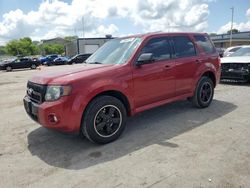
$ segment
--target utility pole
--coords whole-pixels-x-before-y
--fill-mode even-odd
[[[231,17],[231,24],[230,37],[230,48],[232,45],[232,34],[233,26],[234,12],[234,7],[230,8],[232,10]]]
[[[85,37],[85,29],[84,20],[84,16],[82,16],[82,26],[83,38]]]

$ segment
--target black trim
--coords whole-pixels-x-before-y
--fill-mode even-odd
[[[80,52],[79,47],[79,39],[77,39],[77,54],[81,53]]]

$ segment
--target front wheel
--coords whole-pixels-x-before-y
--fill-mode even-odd
[[[192,101],[193,105],[199,108],[204,108],[209,106],[213,99],[214,91],[214,86],[213,82],[209,77],[205,76],[203,76],[198,82],[196,88],[194,96],[192,97]]]
[[[7,66],[6,69],[6,71],[9,71],[7,72],[12,71],[12,67],[11,66]]]
[[[113,141],[117,139],[122,133],[125,127],[126,123],[126,116],[127,118],[126,110],[122,102],[118,99],[114,97],[110,96],[100,96],[93,100],[88,106],[84,114],[82,123],[81,128],[82,134],[86,137],[91,141],[100,144],[105,144]]]

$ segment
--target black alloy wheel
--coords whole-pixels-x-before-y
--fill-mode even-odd
[[[116,106],[111,105],[107,105],[103,107],[96,113],[94,120],[94,127],[96,132],[102,137],[109,137],[115,134],[119,129],[121,125],[122,121],[122,117],[121,112]]]
[[[212,86],[210,82],[204,82],[202,86],[201,85],[200,97],[202,102],[205,103],[209,102],[212,96],[212,92],[213,92]]]
[[[125,128],[127,115],[126,109],[123,103],[118,99],[112,96],[108,96],[104,95],[105,96],[100,96],[92,100],[88,105],[83,115],[82,120],[81,127],[81,131],[86,138],[95,143],[101,144],[105,144],[113,141],[117,139],[122,133]]]
[[[204,108],[209,106],[213,99],[214,91],[214,84],[210,77],[204,76],[198,81],[194,95],[191,99],[193,105],[199,108]]]

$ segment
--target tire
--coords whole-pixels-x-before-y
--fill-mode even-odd
[[[208,77],[206,76],[202,76],[204,77],[201,77],[197,84],[194,95],[191,99],[192,102],[195,107],[200,108],[205,108],[209,106],[213,99],[214,91],[214,84],[212,80]]]
[[[86,138],[95,143],[100,144],[104,144],[109,143],[119,138],[119,137],[125,129],[127,116],[126,110],[122,102],[118,99],[114,97],[110,96],[100,96],[93,100],[88,106],[84,114],[81,127],[81,131]]]
[[[36,69],[37,66],[34,64],[32,64],[31,67],[31,69]]]
[[[6,71],[9,71],[7,72],[12,71],[12,67],[11,66],[7,66],[6,69]]]

